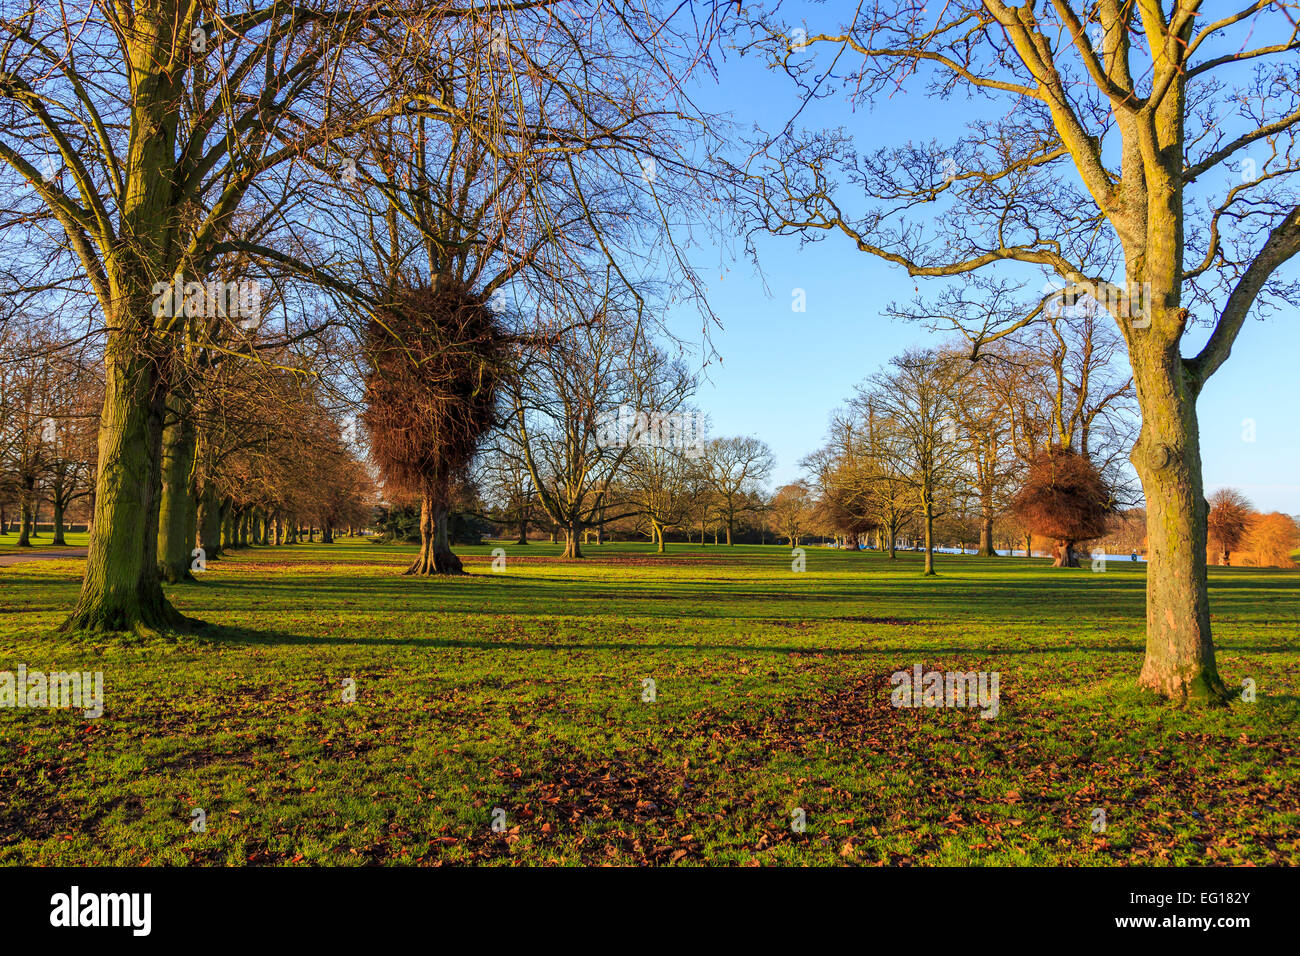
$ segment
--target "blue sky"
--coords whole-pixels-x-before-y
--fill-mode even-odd
[[[764,238],[759,249],[762,279],[745,260],[720,269],[705,250],[695,257],[709,283],[709,302],[724,326],[711,335],[721,360],[709,366],[696,398],[712,419],[712,435],[752,434],[766,441],[777,454],[776,484],[800,477],[799,460],[821,444],[830,411],[851,394],[854,386],[907,346],[938,342],[941,336],[920,326],[886,319],[880,315],[889,302],[910,299],[915,285],[902,270],[854,250],[847,240],[833,235],[825,241],[800,247],[798,238]],[[1205,386],[1199,405],[1206,492],[1230,485],[1243,491],[1260,509],[1300,514],[1300,427],[1293,412],[1296,359],[1300,352],[1300,316],[1281,310],[1268,319],[1247,321],[1228,361]],[[965,100],[928,101],[922,92],[908,91],[878,105],[873,112],[855,111],[841,100],[816,104],[801,116],[802,124],[849,128],[861,148],[915,140],[953,139],[971,114]],[[720,65],[718,84],[702,84],[698,100],[706,110],[729,113],[742,129],[779,127],[796,105],[793,86],[786,77],[768,72],[756,58],[731,56]],[[688,341],[699,339],[699,317],[684,312],[671,316],[670,327]],[[1185,339],[1184,354],[1194,353],[1210,330],[1196,328]],[[792,289],[806,290],[806,312],[791,311]],[[1288,275],[1300,275],[1293,261]]]

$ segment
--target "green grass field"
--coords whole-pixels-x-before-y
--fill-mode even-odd
[[[13,532],[0,535],[0,555],[17,554],[47,550],[57,550],[53,544],[53,534],[49,531],[42,531],[35,537],[31,539],[31,548],[21,548],[17,546],[18,534]],[[66,532],[65,537],[65,545],[60,547],[74,548],[87,546],[89,542],[89,534],[85,532]]]
[[[0,862],[43,864],[444,864],[478,862],[661,864],[1300,864],[1300,572],[1212,568],[1210,591],[1221,674],[1232,687],[1252,679],[1258,699],[1209,713],[1178,710],[1134,689],[1142,658],[1144,569],[1121,561],[1103,572],[1051,570],[1043,560],[938,557],[940,578],[921,578],[919,558],[807,548],[807,571],[792,573],[789,548],[672,546],[664,557],[632,544],[593,548],[584,562],[561,562],[556,545],[509,546],[505,573],[490,573],[490,546],[459,549],[471,576],[422,581],[399,574],[412,550],[354,542],[242,551],[212,563],[198,584],[169,589],[176,605],[210,626],[179,638],[67,638],[53,632],[77,592],[79,563],[53,560],[0,570],[0,669],[102,670],[106,712],[97,720],[71,710],[0,710]],[[1001,712],[992,720],[971,709],[891,707],[889,675],[919,663],[927,669],[999,672]],[[191,829],[194,808],[207,814],[204,833]],[[654,680],[655,701],[643,701],[643,680]],[[355,681],[356,702],[343,700],[347,680]]]

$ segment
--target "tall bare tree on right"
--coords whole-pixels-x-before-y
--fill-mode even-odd
[[[851,21],[820,32],[765,16],[754,22],[757,41],[812,99],[843,89],[856,102],[922,82],[936,98],[962,92],[1005,109],[991,118],[982,106],[956,143],[909,144],[859,155],[843,132],[786,133],[761,145],[743,172],[764,232],[844,235],[862,251],[902,266],[913,277],[961,277],[1007,262],[1044,267],[1060,285],[1006,328],[983,329],[985,341],[1039,319],[1049,302],[1090,294],[1105,303],[1125,339],[1143,424],[1130,456],[1144,486],[1148,519],[1147,648],[1139,684],[1176,701],[1218,705],[1229,698],[1215,662],[1206,585],[1206,520],[1196,410],[1196,396],[1229,354],[1248,314],[1289,295],[1278,270],[1300,251],[1297,51],[1300,47],[1300,6],[1289,0],[1241,0],[1230,9],[1193,0],[1023,0],[957,0],[942,4],[879,1],[858,5]],[[860,214],[840,209],[841,170],[876,203]],[[1203,347],[1184,357],[1182,339],[1197,319],[1213,327]],[[927,203],[941,216],[919,229]]]

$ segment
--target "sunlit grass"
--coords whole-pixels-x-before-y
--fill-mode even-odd
[[[30,538],[30,548],[18,548],[19,533],[12,531],[0,535],[0,555],[33,552],[51,549],[85,547],[89,541],[89,534],[85,532],[64,532],[65,544],[60,546],[55,546],[53,542],[54,537],[52,532],[48,530],[42,530]]]
[[[0,861],[52,863],[693,862],[1045,864],[1300,862],[1300,667],[1300,572],[1213,568],[1211,597],[1221,673],[1232,687],[1254,680],[1257,701],[1210,713],[1179,711],[1134,689],[1142,655],[1144,566],[1112,562],[1104,572],[1053,570],[1042,560],[939,557],[940,578],[920,577],[920,559],[807,547],[807,571],[792,573],[790,548],[671,546],[663,558],[640,545],[591,546],[585,562],[561,562],[557,545],[458,547],[471,576],[424,581],[400,575],[412,551],[349,539],[332,546],[249,549],[211,563],[197,584],[169,589],[178,608],[210,625],[197,633],[151,640],[67,638],[53,632],[77,592],[78,561],[48,561],[0,570],[0,669],[103,670],[107,702],[102,719],[67,711],[0,710]],[[891,708],[888,675],[919,662],[927,669],[1000,672],[1000,716],[987,721],[971,710]],[[492,548],[506,548],[506,573],[490,573]],[[191,831],[191,812],[204,808],[207,832]],[[1106,812],[1106,831],[1093,832],[1094,808]],[[505,833],[492,832],[494,809],[504,810]],[[356,703],[342,700],[347,680],[356,681]],[[807,818],[803,833],[790,826],[796,808]],[[656,701],[644,703],[645,679],[654,680]]]

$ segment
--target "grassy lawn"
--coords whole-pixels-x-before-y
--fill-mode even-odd
[[[212,563],[198,584],[170,589],[175,604],[210,627],[178,638],[71,639],[52,633],[77,591],[79,563],[53,560],[0,570],[0,669],[102,670],[107,708],[98,720],[74,711],[0,709],[0,862],[54,864],[422,864],[457,863],[1115,864],[1300,863],[1300,572],[1212,568],[1210,590],[1221,674],[1232,687],[1253,679],[1258,700],[1211,713],[1180,711],[1134,690],[1142,656],[1144,567],[1112,562],[1104,572],[1051,570],[1043,560],[938,557],[939,579],[921,578],[920,559],[807,548],[807,571],[793,574],[788,547],[672,547],[663,558],[638,545],[594,546],[585,562],[560,562],[556,545],[509,546],[505,573],[490,573],[491,546],[459,548],[470,577],[419,581],[399,574],[412,550],[351,542],[244,551]],[[992,720],[971,709],[894,709],[889,676],[919,663],[929,670],[999,672],[1001,712]],[[191,831],[192,809],[205,810],[206,831]],[[643,702],[643,679],[655,681],[655,702]],[[1105,832],[1092,831],[1097,807],[1106,814]],[[356,702],[344,702],[345,681],[355,680]],[[791,825],[796,808],[807,818],[802,833]]]
[[[36,552],[47,550],[60,550],[64,547],[71,548],[88,546],[89,540],[89,534],[85,532],[65,532],[65,545],[56,548],[53,544],[53,533],[48,531],[43,531],[38,535],[31,538],[31,548],[17,548],[18,535],[15,531],[0,535],[0,555]]]

